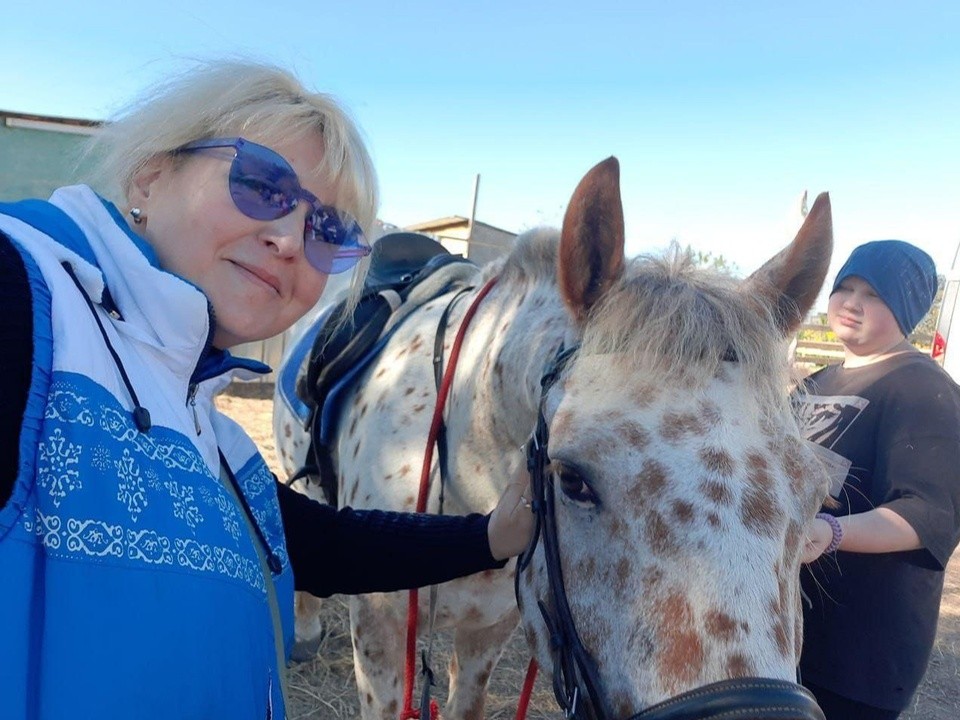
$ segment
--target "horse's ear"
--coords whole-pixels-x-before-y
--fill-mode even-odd
[[[778,325],[785,337],[797,330],[819,294],[828,269],[832,252],[833,238],[831,207],[828,193],[822,193],[815,200],[793,242],[751,275],[745,282],[743,290],[761,298],[772,305]]]
[[[624,272],[624,220],[619,184],[619,163],[615,157],[610,157],[595,166],[583,177],[573,194],[565,214],[562,230],[558,271],[560,291],[567,306],[577,322],[583,321],[590,309]]]

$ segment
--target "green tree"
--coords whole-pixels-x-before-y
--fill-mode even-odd
[[[944,275],[938,274],[937,278],[938,286],[934,301],[927,315],[922,319],[915,329],[912,334],[930,337],[935,333],[941,305],[943,300],[946,280]]]
[[[710,268],[721,272],[733,275],[740,275],[740,268],[733,262],[728,260],[721,254],[717,255],[708,251],[695,250],[689,243],[684,249],[684,252],[691,257],[698,266],[706,268]]]

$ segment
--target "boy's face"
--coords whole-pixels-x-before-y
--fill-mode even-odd
[[[858,355],[869,355],[885,352],[903,340],[904,336],[890,309],[876,293],[871,285],[858,276],[850,276],[843,280],[829,299],[828,310],[828,323],[833,331],[848,350]]]

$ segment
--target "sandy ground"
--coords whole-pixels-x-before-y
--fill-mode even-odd
[[[292,669],[290,720],[314,720],[358,717],[359,709],[353,678],[352,655],[345,601],[335,598],[324,603],[322,619],[327,632],[314,660],[296,665]],[[960,716],[960,550],[948,566],[936,644],[928,671],[912,708],[901,716],[905,720],[957,720]],[[488,718],[513,718],[530,654],[520,633],[516,632],[492,677],[487,709]],[[224,395],[217,399],[221,409],[238,422],[250,433],[274,471],[280,473],[272,432],[272,401]],[[548,679],[540,673],[527,717],[531,720],[562,718],[553,698]],[[436,696],[442,701],[446,688],[446,664],[449,657],[449,641],[440,637],[433,666],[437,674]]]

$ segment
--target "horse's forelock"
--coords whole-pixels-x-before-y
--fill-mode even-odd
[[[580,352],[584,354],[621,353],[634,358],[635,366],[651,380],[657,377],[680,377],[694,384],[708,383],[717,375],[722,362],[733,353],[750,383],[768,399],[783,398],[788,366],[783,340],[770,309],[740,291],[740,281],[726,274],[698,267],[689,254],[674,246],[663,257],[641,256],[630,263],[624,276],[592,312],[585,328]]]

